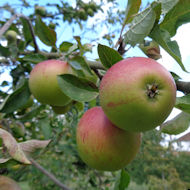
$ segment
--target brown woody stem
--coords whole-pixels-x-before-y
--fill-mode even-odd
[[[30,163],[31,161],[32,165],[38,169],[50,179],[58,186],[63,190],[72,190],[70,189],[59,181],[56,177],[45,169],[39,164],[34,160],[30,158]]]
[[[178,81],[176,81],[177,90],[183,92],[185,94],[189,94],[190,92],[190,82]]]

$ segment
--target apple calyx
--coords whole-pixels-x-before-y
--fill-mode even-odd
[[[152,98],[150,99],[154,98],[155,98],[155,97],[158,93],[159,95],[158,84],[154,83],[152,84],[147,84],[147,91],[146,91],[148,98]]]

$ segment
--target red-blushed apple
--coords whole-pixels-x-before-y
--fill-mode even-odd
[[[128,131],[137,132],[141,132],[153,129],[157,126],[163,123],[168,116],[172,110],[174,106],[176,98],[176,86],[174,81],[171,75],[164,67],[154,60],[150,58],[138,57],[134,57],[125,59],[115,64],[107,71],[102,80],[100,86],[100,104],[109,120],[119,127]]]
[[[8,177],[0,175],[0,190],[21,190],[21,189],[17,183],[12,179]]]
[[[76,136],[78,151],[81,158],[86,164],[95,169],[105,171],[115,171],[125,167],[128,164],[134,159],[139,149],[141,142],[141,133],[134,133],[123,130],[117,127],[110,122],[104,113],[101,107],[94,107],[85,112],[85,113],[80,120],[79,124],[78,124]]]
[[[57,79],[57,75],[63,74],[72,73],[72,70],[70,66],[67,62],[65,62],[58,60],[49,60],[38,63],[34,68],[33,68],[30,74],[29,83],[30,90],[34,97],[40,102],[44,104],[48,104],[54,106],[63,106],[67,104],[71,101],[71,99],[63,93],[60,89],[58,85]]]

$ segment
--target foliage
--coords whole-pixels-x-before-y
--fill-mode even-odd
[[[140,188],[155,190],[167,188],[173,190],[177,189],[190,188],[190,174],[189,155],[184,153],[176,154],[172,146],[165,147],[160,144],[165,138],[160,132],[155,130],[144,133],[141,149],[135,160],[124,170],[116,172],[98,172],[85,165],[79,157],[76,148],[75,131],[78,121],[86,110],[99,104],[98,90],[100,82],[107,69],[120,60],[130,56],[127,50],[134,47],[142,49],[142,43],[146,47],[146,41],[156,44],[156,51],[152,47],[151,52],[143,51],[146,55],[155,58],[161,58],[159,46],[161,47],[176,61],[183,71],[187,71],[182,61],[179,45],[172,39],[180,25],[190,22],[190,2],[186,0],[168,0],[152,1],[144,7],[141,0],[128,0],[126,10],[120,9],[116,0],[108,0],[97,3],[91,0],[88,4],[81,0],[76,0],[74,5],[69,1],[64,1],[34,5],[33,1],[20,0],[17,6],[10,3],[5,4],[0,7],[2,13],[6,17],[1,17],[0,24],[0,75],[8,73],[12,80],[3,79],[0,85],[0,130],[1,134],[0,145],[0,174],[8,175],[17,181],[26,190],[60,189],[33,165],[29,166],[23,164],[23,159],[29,155],[47,170],[54,174],[60,181],[72,189],[90,189],[121,190],[127,188],[130,177],[137,184],[131,183],[129,190],[138,189],[138,184],[144,184]],[[60,87],[72,100],[72,105],[65,114],[57,115],[50,105],[44,105],[34,100],[32,104],[26,104],[32,96],[28,86],[29,75],[34,65],[48,59],[62,59],[70,64],[73,70],[73,75],[61,75],[57,77]],[[181,97],[178,96],[175,107],[185,112],[190,113],[190,99],[188,93],[190,93],[190,83],[181,83],[180,77],[173,73],[177,88],[185,94]],[[189,125],[189,117],[186,118],[185,126],[180,127],[181,123],[174,118],[165,132],[169,134],[176,134],[186,130]],[[24,151],[21,144],[30,140],[50,140],[50,144],[40,147],[32,143],[32,151]],[[71,30],[73,38],[64,40],[58,33],[62,28]],[[100,35],[100,30],[105,27],[108,32]],[[97,47],[99,58],[94,59],[95,51]],[[12,145],[17,148],[12,154]],[[14,36],[7,36],[9,30]]]
[[[169,189],[183,189],[188,187],[188,184],[185,183],[190,181],[187,173],[184,171],[188,171],[189,165],[186,159],[189,159],[189,155],[186,153],[179,153],[177,155],[171,144],[168,148],[163,147],[160,143],[162,142],[164,138],[158,130],[154,130],[144,133],[142,145],[141,150],[135,159],[127,168],[131,176],[132,181],[137,182],[135,183],[141,184],[146,183],[151,190],[163,189],[167,187]]]
[[[190,157],[190,155],[189,154],[185,152],[182,152],[178,154],[174,160],[174,164],[176,167],[176,169],[179,174],[179,176],[181,179],[182,180],[186,182],[189,182],[190,176],[188,175],[190,175],[188,171],[188,170],[190,167],[190,165],[188,161]]]
[[[148,190],[148,188],[146,184],[142,184],[138,185],[138,184],[132,181],[131,181],[129,186],[127,190]]]

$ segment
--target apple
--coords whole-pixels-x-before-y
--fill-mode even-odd
[[[30,128],[32,126],[31,122],[25,122],[24,125],[26,128]]]
[[[164,67],[154,60],[150,58],[140,57],[133,57],[131,58],[125,59],[115,64],[107,71],[102,80],[100,86],[100,104],[102,107],[109,120],[117,126],[128,131],[137,132],[141,132],[153,129],[157,126],[163,123],[168,116],[172,110],[174,106],[176,98],[176,86],[174,81],[171,75]]]
[[[72,73],[72,69],[70,65],[66,62],[64,62],[59,60],[55,60],[51,59],[53,60],[48,60],[38,63],[32,70],[30,74],[29,83],[29,87],[31,92],[36,99],[40,102],[44,104],[48,104],[54,106],[63,106],[67,104],[72,100],[64,94],[60,89],[58,85],[57,79],[57,75],[63,74]]]
[[[45,7],[41,6],[35,6],[35,12],[36,14],[41,16],[44,17],[47,15],[47,12]]]
[[[86,21],[88,17],[87,18],[87,14],[86,11],[82,8],[81,7],[78,11],[78,15],[80,19]]]
[[[81,158],[86,164],[95,169],[105,171],[115,171],[120,169],[124,167],[132,161],[135,157],[139,149],[141,142],[141,133],[134,133],[123,130],[117,127],[108,120],[101,107],[94,107],[85,112],[85,113],[80,120],[77,128],[76,137],[78,152]]]
[[[95,12],[97,12],[99,7],[98,7],[94,1],[92,1],[88,3],[89,8],[90,8]]]
[[[16,138],[23,137],[24,137],[26,132],[25,127],[22,123],[17,121],[18,122],[13,122],[10,124],[10,128],[11,128],[13,133]]]
[[[16,182],[12,179],[8,177],[0,175],[0,189],[3,190],[21,190],[21,189]]]
[[[94,16],[94,11],[90,8],[87,9],[87,14],[92,17]]]
[[[70,103],[64,106],[52,106],[52,110],[57,114],[64,114],[70,110],[73,104],[71,101]]]
[[[17,39],[17,33],[13,30],[8,30],[5,35],[6,39],[10,42],[15,42]]]

